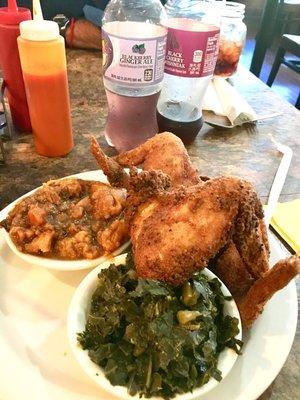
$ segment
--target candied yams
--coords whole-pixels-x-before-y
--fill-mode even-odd
[[[65,260],[88,259],[93,259],[114,251],[128,238],[127,230],[122,215],[123,208],[126,200],[126,190],[115,188],[103,183],[70,178],[70,179],[55,180],[47,182],[33,194],[19,201],[5,220],[0,223],[8,232],[14,243],[20,251],[27,253]],[[108,232],[115,232],[109,239]]]

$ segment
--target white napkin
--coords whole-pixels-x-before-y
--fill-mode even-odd
[[[205,95],[202,110],[212,111],[217,115],[226,116],[230,121],[232,125],[240,125],[247,122],[255,121],[258,117],[256,113],[252,108],[239,94],[236,90],[226,79],[219,77],[214,77],[211,81]]]

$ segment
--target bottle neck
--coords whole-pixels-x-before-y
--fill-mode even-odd
[[[227,1],[224,5],[224,6],[221,13],[222,18],[237,19],[242,19],[244,18],[245,10],[245,6],[244,4],[235,2]]]
[[[206,15],[212,12],[213,9],[216,2],[215,0],[168,0],[166,3],[165,8],[168,16],[171,17],[177,16],[175,17],[183,16],[181,17],[201,18]]]

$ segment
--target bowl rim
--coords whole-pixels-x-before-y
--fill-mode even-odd
[[[71,271],[89,269],[93,268],[102,263],[111,259],[125,251],[130,244],[130,240],[127,241],[112,253],[106,256],[106,255],[93,259],[64,260],[33,255],[28,253],[24,253],[18,249],[12,240],[8,232],[2,227],[0,227],[0,234],[2,231],[6,242],[10,249],[20,258],[24,261],[32,265],[46,268],[51,270],[66,271]],[[56,179],[50,179],[53,181],[68,179],[79,179],[89,181],[97,181],[105,184],[109,184],[102,170],[94,170],[71,175]],[[6,211],[6,215],[21,201],[25,198],[35,193],[39,189],[44,185],[41,185],[36,188],[21,196],[8,205],[5,209]],[[89,174],[93,177],[89,178],[84,177]],[[99,177],[95,175],[99,173]]]
[[[125,400],[135,400],[140,399],[138,394],[134,396],[129,395],[125,386],[113,386],[105,376],[101,368],[89,358],[88,351],[81,348],[77,340],[77,333],[81,332],[85,329],[86,315],[92,295],[97,285],[97,274],[114,262],[118,266],[126,261],[126,253],[116,257],[108,262],[104,262],[87,274],[76,289],[70,303],[67,318],[67,331],[69,343],[74,355],[84,372],[98,384],[102,389],[118,398]],[[218,367],[222,373],[222,380],[224,380],[236,362],[238,355],[233,349],[226,348],[219,354]],[[176,395],[174,400],[193,400],[207,393],[217,386],[219,382],[212,377],[206,384],[192,392]],[[236,338],[242,340],[242,327],[241,320],[237,306],[235,302],[233,299],[224,303],[224,312],[239,319],[239,333]],[[211,278],[217,278],[221,283],[221,290],[225,296],[232,296],[228,289],[218,277],[207,268],[201,271],[207,276]],[[161,397],[151,397],[151,399],[161,400]]]
[[[3,231],[6,242],[11,250],[19,257],[26,262],[36,266],[43,267],[52,270],[67,271],[71,271],[87,269],[93,268],[102,263],[110,260],[122,253],[130,245],[130,241],[127,241],[112,253],[106,256],[102,256],[94,259],[65,260],[63,260],[52,258],[48,258],[40,256],[36,256],[31,254],[21,252],[16,246],[12,240],[8,232],[3,228]]]

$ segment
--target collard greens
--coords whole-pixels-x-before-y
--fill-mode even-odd
[[[128,255],[125,265],[118,266],[112,265],[98,274],[98,287],[93,294],[85,331],[78,334],[78,339],[83,349],[88,349],[90,358],[101,367],[112,385],[126,385],[131,396],[137,393],[144,397],[159,396],[168,399],[178,394],[187,392],[203,385],[212,377],[221,381],[221,374],[217,367],[219,353],[227,346],[239,351],[242,343],[234,338],[239,332],[237,319],[223,315],[223,305],[226,300],[220,289],[221,285],[218,279],[210,280],[200,272],[181,287],[176,287],[154,280],[137,279],[131,255]]]

